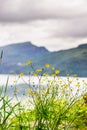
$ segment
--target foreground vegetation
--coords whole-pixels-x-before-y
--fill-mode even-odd
[[[55,69],[56,68],[52,67],[48,64],[46,64],[44,68],[42,68],[35,70],[31,61],[28,61],[26,64],[27,68],[28,66],[32,68],[32,72],[29,72],[29,78],[28,85],[25,84],[24,89],[23,98],[24,98],[28,99],[23,103],[23,99],[20,100],[18,94],[19,91],[17,87],[17,82],[20,78],[23,80],[24,73],[20,73],[18,79],[14,81],[14,95],[11,99],[7,94],[8,88],[8,83],[9,77],[7,80],[6,86],[4,87],[0,87],[0,130],[86,130],[87,128],[87,85],[86,81],[83,80],[81,85],[79,80],[74,73],[71,78],[69,74],[66,75],[66,80],[62,79],[59,75],[60,71]],[[34,82],[31,82],[31,76],[32,76],[36,77],[37,81],[37,86]],[[46,72],[50,69],[50,73],[49,76]],[[82,84],[83,85],[83,89],[81,89]],[[16,102],[14,102],[14,97],[16,100]]]

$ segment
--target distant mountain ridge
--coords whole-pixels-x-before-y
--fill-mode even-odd
[[[0,66],[0,73],[5,74],[20,73],[21,70],[21,73],[23,68],[25,72],[25,65],[26,61],[30,60],[34,61],[38,60],[38,59],[46,54],[50,53],[49,52],[45,47],[38,47],[34,45],[30,42],[22,42],[24,43],[20,43],[8,45],[1,47],[0,48],[0,53],[3,49],[3,57],[2,62]],[[25,74],[27,73],[26,71]]]
[[[80,45],[77,47],[82,49],[83,47],[83,49],[86,48],[87,48],[87,43]]]
[[[65,76],[68,73],[72,74],[76,73],[79,77],[87,77],[87,44],[82,44],[75,48],[53,52],[51,52],[44,47],[38,47],[34,45],[30,42],[25,42],[21,43],[13,44],[2,47],[0,47],[0,53],[3,49],[3,57],[2,62],[0,66],[0,73],[3,74],[11,74],[15,73],[20,74],[18,73],[23,72],[27,75],[30,70],[30,68],[25,66],[26,61],[31,60],[32,60],[35,66],[35,68],[39,68],[44,66],[44,64],[49,63],[51,66],[57,68],[55,69],[60,69],[61,73],[60,74],[61,76]]]

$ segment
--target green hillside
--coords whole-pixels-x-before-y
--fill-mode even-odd
[[[72,74],[76,73],[79,77],[87,77],[87,44],[83,44],[77,47],[78,48],[67,49],[69,50],[64,50],[53,52],[49,52],[46,48],[42,47],[38,47],[29,42],[24,42],[26,43],[14,44],[10,45],[0,48],[0,52],[2,50],[4,51],[2,65],[1,63],[0,69],[0,73],[10,73],[8,74],[14,73],[18,73],[23,72],[27,75],[30,70],[30,68],[25,66],[25,62],[31,59],[35,66],[35,68],[40,68],[44,67],[45,64],[48,63],[53,67],[54,67],[60,70],[61,71],[60,75],[65,76],[67,73]]]
[[[64,50],[56,52],[52,52],[52,53],[47,55],[47,56],[42,58],[42,59],[39,60],[39,64],[40,62],[42,66],[44,64],[46,63],[50,63],[52,66],[56,67],[56,68],[61,70],[61,75],[63,75],[63,76],[67,74],[67,73],[71,74],[75,74],[75,72],[78,76],[83,77],[87,77],[87,44],[83,44],[85,45],[77,46],[79,47],[71,49],[67,50]]]

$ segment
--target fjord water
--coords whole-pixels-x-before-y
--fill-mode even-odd
[[[8,88],[8,92],[9,96],[11,96],[13,91],[14,91],[14,87],[18,87],[16,88],[19,89],[19,96],[21,96],[21,93],[22,95],[24,90],[27,86],[27,88],[29,87],[33,87],[38,85],[39,83],[39,78],[37,77],[32,76],[28,77],[30,76],[25,76],[21,77],[18,75],[6,75],[2,74],[1,76],[0,74],[0,87],[4,87],[3,86],[5,87],[7,83]],[[84,90],[82,89],[87,89],[86,82],[87,84],[87,78],[83,78],[71,77],[57,77],[58,81],[57,79],[58,83],[60,78],[64,83],[67,83],[67,79],[73,80],[72,81],[72,86],[70,86],[74,88],[74,93],[75,91],[75,84],[78,83],[80,84],[80,91],[82,91]],[[40,83],[40,85],[42,85],[46,86],[48,81],[48,80],[52,80],[55,78],[53,77],[49,76],[51,77],[44,77],[40,78],[43,80],[43,78],[45,82],[44,83]],[[84,85],[83,80],[85,83],[85,88],[84,87]]]
[[[30,99],[30,103],[33,99],[29,96],[28,92],[28,88],[31,88],[36,91],[36,90],[41,88],[42,87],[47,87],[47,85],[49,81],[53,81],[54,79],[54,77],[41,77],[42,81],[40,83],[40,78],[32,76],[28,77],[30,76],[25,76],[21,77],[18,75],[14,76],[16,75],[0,75],[0,91],[1,89],[1,88],[5,88],[6,84],[7,84],[7,90],[6,95],[10,97],[8,98],[12,98],[11,103],[13,104],[20,101],[22,105],[26,106],[25,105],[25,102],[29,102]],[[67,80],[72,80],[72,84],[71,82],[70,86],[73,90],[72,94],[70,95],[73,96],[71,95],[76,96],[74,95],[80,96],[84,93],[87,92],[87,78],[83,78],[69,77],[56,77],[55,79],[60,86],[61,86],[60,83],[61,80],[63,84],[67,83]],[[78,88],[78,87],[74,86],[78,83],[80,84],[80,87]],[[16,90],[17,94],[17,98],[14,93]],[[33,107],[32,105],[29,106]],[[78,90],[78,89],[79,89],[79,93]],[[42,82],[43,81],[45,82]],[[26,107],[27,109],[27,106]]]

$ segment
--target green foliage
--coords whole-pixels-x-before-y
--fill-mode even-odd
[[[27,90],[27,102],[25,101],[24,105],[22,105],[22,101],[18,99],[18,94],[17,87],[16,85],[17,81],[15,81],[14,90],[14,96],[17,100],[17,103],[13,103],[13,99],[12,99],[7,96],[8,87],[8,83],[9,77],[7,80],[6,86],[1,88],[0,91],[0,130],[86,130],[87,128],[87,92],[86,94],[87,88],[87,83],[83,80],[84,90],[80,95],[80,85],[79,80],[77,77],[73,77],[73,79],[70,78],[68,73],[66,78],[67,80],[66,82],[60,77],[59,76],[60,71],[53,67],[49,64],[48,63],[42,68],[35,70],[32,62],[28,61],[25,65],[30,65],[33,71],[32,72],[34,73],[29,72],[29,82]],[[35,85],[33,80],[33,86],[31,86],[31,74],[35,76],[36,76],[38,83],[39,84]],[[48,70],[51,69],[51,72],[49,76],[47,73],[44,73],[44,71]],[[19,73],[19,79],[23,79],[23,73]],[[74,89],[76,89],[76,93],[74,96],[73,93]],[[72,87],[74,81],[72,80],[76,80],[75,81],[74,87]],[[52,76],[51,79],[48,77]]]
[[[12,106],[11,101],[13,100],[7,97],[9,96],[6,95],[7,87],[6,85],[5,89],[2,88],[0,92],[0,130],[8,130],[9,128],[12,124],[13,123],[9,122],[9,118],[14,114],[14,110],[15,111],[18,104],[17,102],[16,104]]]

